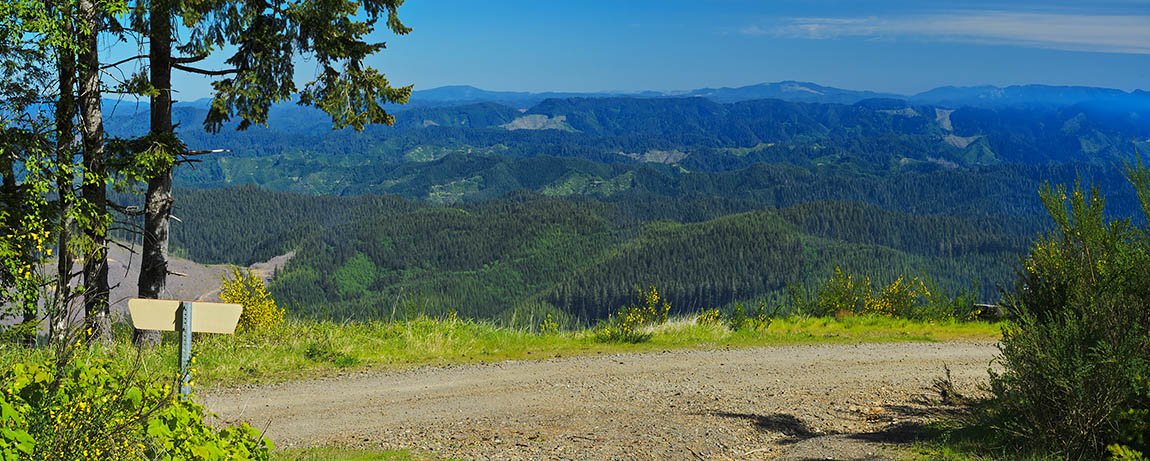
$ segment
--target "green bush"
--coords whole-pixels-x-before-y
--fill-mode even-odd
[[[180,400],[172,394],[170,385],[160,385],[141,378],[120,363],[104,360],[88,362],[67,362],[14,363],[0,373],[0,421],[0,457],[6,460],[25,459],[45,460],[174,459],[222,460],[229,459],[268,459],[272,445],[255,430],[246,424],[217,431],[204,423],[205,412],[202,406],[190,400]]]
[[[695,322],[700,325],[707,325],[718,324],[722,318],[722,312],[717,309],[702,309],[696,316]]]
[[[250,270],[232,266],[230,277],[223,277],[220,291],[220,297],[223,301],[242,305],[243,309],[237,327],[237,332],[249,332],[273,327],[283,322],[285,315],[284,309],[276,306],[275,302],[265,287],[264,281]]]
[[[930,279],[923,281],[916,277],[900,276],[886,286],[874,286],[869,277],[856,277],[836,267],[834,275],[815,289],[813,295],[808,299],[801,290],[793,286],[788,288],[791,303],[796,313],[822,317],[849,315],[876,315],[914,320],[966,321],[978,319],[981,312],[974,307],[977,286],[970,291],[963,290],[953,297],[941,289]]]
[[[1107,447],[1118,457],[1125,459],[1140,459],[1146,453],[1150,453],[1150,404],[1150,380],[1141,377],[1136,380],[1136,385],[1139,389],[1138,393],[1141,397],[1141,406],[1134,408],[1128,408],[1118,413],[1117,420],[1117,428],[1118,432],[1117,443]]]
[[[647,291],[639,290],[639,303],[623,307],[614,315],[607,320],[601,323],[595,331],[595,339],[601,342],[617,342],[638,343],[648,340],[652,334],[642,330],[643,326],[665,323],[670,309],[670,304],[661,298],[656,289],[653,285]]]
[[[871,295],[871,287],[869,278],[855,279],[853,275],[844,273],[840,268],[836,267],[834,276],[816,290],[813,298],[804,307],[804,313],[819,317],[832,316],[840,312],[857,313],[865,310],[866,303]]]
[[[746,328],[756,331],[762,331],[769,327],[774,318],[781,309],[781,305],[769,311],[765,301],[759,301],[756,307],[748,313],[745,306],[742,302],[737,302],[733,304],[727,313],[726,318],[728,326],[732,331],[737,331]]]
[[[1002,374],[991,373],[993,423],[1032,448],[1071,458],[1097,458],[1104,455],[1109,444],[1120,443],[1130,450],[1147,452],[1145,435],[1150,398],[1145,391],[1144,377],[1150,376],[1150,278],[1150,228],[1132,226],[1129,219],[1110,220],[1104,215],[1105,202],[1096,189],[1086,194],[1079,185],[1068,195],[1065,187],[1044,187],[1040,197],[1058,228],[1038,240],[1024,260],[1017,286],[1005,303],[1012,322],[1005,327],[1001,347]],[[1126,168],[1124,173],[1135,186],[1145,212],[1150,211],[1150,173],[1140,163]]]

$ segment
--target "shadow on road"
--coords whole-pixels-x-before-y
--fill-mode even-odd
[[[849,439],[873,443],[898,445],[909,444],[931,439],[938,436],[937,430],[927,425],[929,421],[940,417],[947,418],[958,417],[967,411],[962,407],[938,405],[934,402],[916,401],[909,405],[883,405],[881,413],[861,416],[874,424],[888,423],[879,430],[868,432],[845,433],[819,430],[794,415],[782,413],[763,415],[749,413],[715,412],[709,413],[714,416],[747,420],[760,430],[765,432],[782,434],[786,437],[776,442],[782,445],[789,445],[815,438],[832,436],[842,439]]]
[[[757,428],[766,432],[781,433],[788,437],[777,442],[786,445],[817,437],[837,434],[833,432],[824,432],[815,430],[802,420],[792,415],[780,413],[768,415],[761,415],[741,413],[719,412],[713,412],[713,416],[747,420],[752,422]]]

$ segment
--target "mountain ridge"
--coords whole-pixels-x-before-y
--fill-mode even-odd
[[[1143,109],[1150,108],[1150,91],[1139,89],[1128,91],[1112,88],[1072,85],[1025,84],[1001,87],[992,85],[960,86],[941,86],[911,95],[837,88],[804,81],[785,80],[777,82],[766,82],[736,87],[700,88],[690,90],[614,92],[572,92],[552,91],[540,92],[488,90],[469,85],[449,85],[414,91],[408,105],[388,105],[389,110],[400,112],[418,108],[457,106],[484,103],[495,103],[521,110],[527,110],[549,99],[587,98],[592,99],[617,98],[649,99],[702,97],[719,103],[729,103],[765,99],[780,99],[785,101],[830,104],[853,104],[872,99],[902,100],[911,105],[934,105],[946,108],[976,107],[993,108],[1020,107],[1059,107],[1086,103],[1115,105],[1120,108]],[[104,104],[107,111],[116,115],[147,112],[148,101],[105,99]],[[175,102],[174,107],[206,110],[210,105],[210,98],[200,98],[195,100]],[[275,106],[281,109],[295,104],[282,103]]]

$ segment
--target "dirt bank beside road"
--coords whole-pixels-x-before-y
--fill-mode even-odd
[[[281,448],[323,445],[367,445],[418,449],[445,456],[469,458],[675,459],[754,458],[886,459],[895,455],[893,448],[914,438],[914,426],[926,419],[928,388],[948,365],[957,384],[968,391],[987,379],[987,369],[997,350],[993,344],[947,343],[902,343],[754,348],[731,350],[691,350],[555,359],[351,375],[268,386],[221,390],[202,396],[202,401],[225,421],[246,421],[265,432]]]

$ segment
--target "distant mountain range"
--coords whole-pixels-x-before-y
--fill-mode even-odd
[[[871,99],[903,100],[910,105],[929,105],[950,108],[968,107],[997,108],[1015,107],[1032,108],[1049,108],[1082,104],[1110,105],[1119,110],[1136,110],[1150,108],[1150,92],[1142,90],[1130,92],[1116,89],[1080,86],[1018,85],[1005,87],[989,86],[946,86],[911,95],[842,89],[798,81],[783,81],[737,87],[703,88],[686,91],[590,92],[545,92],[491,91],[465,85],[454,85],[414,91],[409,104],[402,106],[393,106],[393,110],[399,111],[422,107],[443,107],[482,103],[495,103],[518,109],[527,109],[549,99],[592,98],[669,98],[700,97],[721,103],[729,103],[763,99],[778,99],[793,102],[845,104],[852,104]],[[207,108],[211,100],[205,99],[177,103],[175,107]],[[140,107],[146,110],[147,103],[121,102],[117,114]]]
[[[1030,108],[1067,106],[1078,104],[1112,104],[1124,109],[1150,107],[1150,92],[1139,90],[1131,92],[1115,89],[1079,86],[1023,85],[1003,87],[992,86],[940,87],[913,95],[906,95],[842,89],[798,81],[783,81],[738,87],[704,88],[687,91],[647,91],[628,93],[597,92],[593,93],[553,92],[532,93],[525,92],[490,91],[468,86],[450,86],[414,91],[409,107],[450,106],[486,102],[493,102],[524,110],[548,99],[628,97],[645,98],[701,97],[720,103],[729,103],[763,99],[779,99],[793,102],[851,104],[870,99],[889,99],[902,100],[914,105],[930,105],[955,108],[962,107],[999,108],[1017,106]]]

